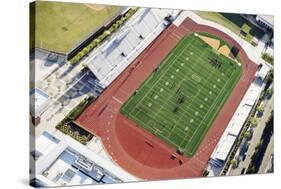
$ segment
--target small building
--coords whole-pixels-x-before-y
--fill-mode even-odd
[[[256,77],[262,80],[262,82],[265,78],[270,69],[271,69],[267,64],[263,63],[262,63],[260,68],[256,73]]]
[[[273,30],[274,26],[274,20],[273,16],[269,15],[257,15],[256,18],[257,22],[261,25],[265,27],[265,28],[269,30]]]
[[[218,145],[218,148],[216,148],[215,152],[212,157],[214,161],[218,161],[218,160],[222,162],[225,162],[228,156],[230,151],[231,151],[233,145],[236,140],[236,137],[228,134],[227,136],[220,141],[220,145]]]
[[[48,186],[68,186],[88,184],[120,183],[121,182],[137,181],[139,180],[112,162],[101,157],[83,145],[66,135],[63,135],[59,138],[53,135],[48,132],[44,131],[42,135],[35,140],[36,147],[30,154],[31,164],[34,170],[31,170],[32,180],[36,179]]]
[[[46,109],[48,105],[50,100],[48,95],[43,91],[37,88],[35,88],[30,91],[30,113],[32,121],[32,122],[34,125],[38,125],[40,121],[40,117],[42,114]]]

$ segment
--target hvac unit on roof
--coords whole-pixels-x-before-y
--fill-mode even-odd
[[[76,165],[81,168],[89,172],[90,171],[91,171],[93,167],[93,163],[88,160],[85,158],[81,156],[82,157],[77,158],[75,162],[75,166]]]
[[[99,181],[104,175],[104,174],[102,170],[103,169],[101,169],[97,166],[95,166],[94,169],[96,172],[96,177]]]

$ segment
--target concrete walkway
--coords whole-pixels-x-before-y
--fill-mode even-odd
[[[230,30],[223,26],[214,22],[207,20],[204,19],[199,16],[193,12],[191,11],[183,11],[175,21],[174,23],[177,27],[178,26],[183,22],[186,17],[188,17],[195,21],[195,22],[199,24],[206,25],[213,27],[222,31],[230,36],[241,45],[247,54],[250,59],[254,62],[258,64],[259,64],[261,57],[261,53],[264,52],[265,47],[265,43],[261,41],[259,41],[258,45],[255,47],[237,35]]]

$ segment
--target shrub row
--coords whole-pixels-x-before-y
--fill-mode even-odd
[[[70,64],[73,65],[77,63],[92,50],[98,46],[98,45],[115,31],[135,13],[138,9],[139,8],[131,8],[129,11],[118,20],[107,30],[106,30],[100,35],[92,41],[89,45],[84,48],[76,55],[70,60]]]
[[[88,141],[90,141],[93,136],[93,135],[83,129],[79,127],[74,123],[73,122],[85,109],[95,98],[94,96],[89,96],[84,99],[67,115],[56,127],[56,128],[65,134],[68,135],[76,140],[81,143],[85,145]]]
[[[57,129],[58,129],[65,134],[70,136],[79,142],[85,145],[87,144],[87,142],[93,137],[90,135],[82,135],[77,131],[73,131],[73,130],[69,125],[65,124],[58,126]]]
[[[273,56],[272,56],[267,53],[263,53],[262,55],[262,59],[263,59],[270,64],[273,65],[274,60]]]
[[[66,117],[66,119],[65,117],[66,121],[72,121],[76,119],[83,111],[95,98],[94,96],[91,96],[87,97],[80,102]]]

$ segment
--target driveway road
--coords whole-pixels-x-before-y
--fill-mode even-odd
[[[270,142],[267,147],[265,154],[263,158],[262,163],[261,165],[258,173],[260,174],[265,173],[267,173],[269,169],[270,169],[272,165],[271,161],[271,157],[274,152],[274,137],[272,136],[270,140]]]

